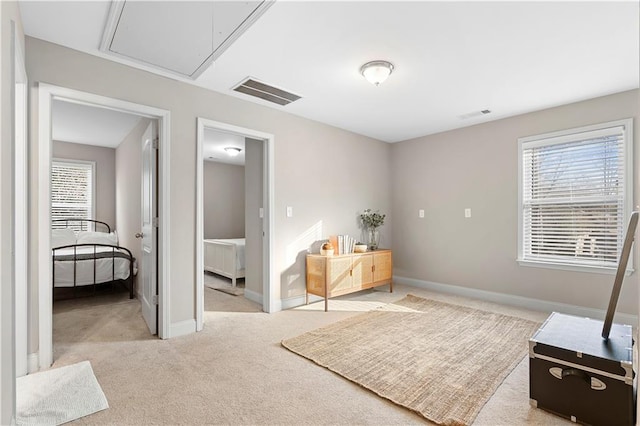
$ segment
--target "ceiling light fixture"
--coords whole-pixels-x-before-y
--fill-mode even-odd
[[[225,150],[225,151],[229,156],[234,157],[238,156],[242,150],[241,148],[233,147],[227,147],[223,149]]]
[[[361,67],[360,72],[369,82],[377,86],[386,80],[391,73],[394,69],[394,65],[387,61],[381,60],[375,60],[377,61],[372,61],[365,64]]]

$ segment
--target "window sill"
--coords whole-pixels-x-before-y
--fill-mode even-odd
[[[540,261],[535,261],[518,259],[517,261],[520,266],[562,270],[578,272],[595,273],[610,275],[615,275],[617,271],[617,268],[611,267],[591,266],[560,263]],[[629,276],[634,272],[634,268],[628,268],[625,272],[625,276]]]

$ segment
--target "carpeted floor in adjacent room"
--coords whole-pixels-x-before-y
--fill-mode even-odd
[[[323,312],[321,303],[272,314],[261,313],[259,306],[244,298],[205,288],[205,329],[199,333],[163,341],[149,335],[140,314],[140,306],[137,300],[120,299],[114,304],[95,304],[84,308],[76,301],[72,309],[58,309],[54,315],[54,368],[89,359],[109,403],[108,409],[77,421],[81,424],[254,424],[425,424],[424,419],[283,348],[280,341],[399,299],[409,294],[502,313],[542,322],[548,314],[519,309],[397,285],[392,294],[384,287],[330,300],[330,312]],[[527,361],[526,357],[505,381],[476,418],[475,424],[492,426],[527,424],[550,425],[571,424],[564,420],[529,406]]]

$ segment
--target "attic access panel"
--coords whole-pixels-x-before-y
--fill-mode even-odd
[[[195,80],[219,56],[271,6],[272,1],[223,1],[219,2],[177,1],[122,1],[113,3],[100,50]]]

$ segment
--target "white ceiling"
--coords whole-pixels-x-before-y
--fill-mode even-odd
[[[135,59],[187,77],[195,78],[210,65],[212,60],[220,56],[229,45],[271,4],[263,1],[253,1],[215,2],[211,1],[185,2],[159,1],[152,2],[129,1],[116,3],[118,7],[112,8],[102,49],[131,59]]]
[[[213,161],[236,165],[245,165],[245,138],[238,135],[205,128],[204,132],[203,153],[203,157],[205,161]],[[239,155],[232,157],[228,155],[224,149],[227,147],[232,147],[239,148],[242,150]]]
[[[393,142],[640,87],[639,2],[399,2],[359,1],[351,2],[314,2],[280,1],[271,7],[194,82],[100,52],[99,47],[109,8],[109,2],[41,2],[21,1],[20,5],[26,34],[217,91],[386,141]],[[301,95],[303,99],[282,107],[230,90],[248,76]],[[386,82],[375,88],[358,74],[361,64],[376,59],[390,60],[396,69]],[[492,114],[462,120],[459,116],[486,109]]]
[[[54,100],[52,104],[52,140],[106,147],[116,148],[120,143],[140,121],[140,116],[98,107],[58,100]]]
[[[52,104],[52,140],[112,148],[117,147],[139,122],[141,117],[136,115],[94,106],[66,101],[54,100]],[[234,134],[205,128],[203,146],[203,158],[207,161],[213,161],[236,165],[245,165],[245,137]],[[243,150],[235,157],[229,156],[223,148],[234,147]]]

